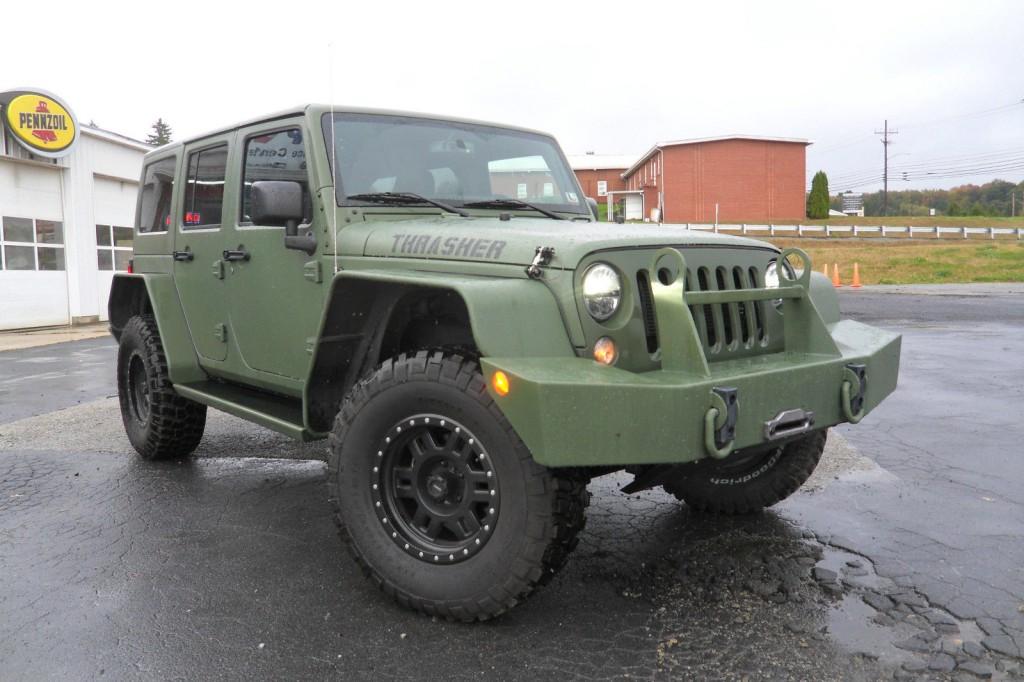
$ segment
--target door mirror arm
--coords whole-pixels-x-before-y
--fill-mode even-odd
[[[298,235],[298,220],[290,219],[286,222],[285,229],[284,244],[286,249],[290,249],[303,251],[310,255],[315,253],[317,246],[317,242],[315,236],[311,234]]]

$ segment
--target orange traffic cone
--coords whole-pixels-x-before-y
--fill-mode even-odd
[[[834,263],[833,268],[832,283],[835,288],[839,288],[843,286],[840,280],[838,264]]]
[[[829,278],[829,270],[828,265],[826,262],[823,267],[823,271],[822,271],[826,278]]]
[[[850,288],[861,288],[862,285],[859,273],[859,264],[855,261],[854,268],[853,281]]]

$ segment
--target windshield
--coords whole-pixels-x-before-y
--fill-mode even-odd
[[[590,215],[573,174],[553,139],[544,135],[481,125],[390,115],[335,113],[331,130],[331,114],[323,117],[324,136],[329,154],[333,139],[337,170],[336,191],[339,205],[368,205],[367,201],[353,196],[387,192],[412,193],[455,206],[497,200],[515,200],[542,205],[549,210]],[[504,210],[516,210],[516,206],[508,205]]]

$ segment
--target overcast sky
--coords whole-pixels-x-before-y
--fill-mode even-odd
[[[64,98],[82,121],[142,139],[157,116],[169,122],[178,138],[307,101],[426,111],[530,126],[555,133],[568,153],[641,153],[657,141],[736,133],[809,138],[808,173],[824,168],[841,190],[842,180],[865,191],[880,187],[882,146],[874,133],[886,117],[899,132],[889,150],[895,179],[907,168],[916,182],[893,181],[890,187],[949,187],[960,182],[1024,178],[1024,4],[1018,1],[928,2],[618,2],[485,2],[316,1],[221,3],[214,2],[50,2],[8,8],[0,51],[0,90],[27,85],[50,90]],[[999,163],[1001,171],[968,177],[939,177],[939,169],[986,168]]]

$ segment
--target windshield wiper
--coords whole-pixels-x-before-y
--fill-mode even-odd
[[[471,208],[492,208],[496,209],[505,208],[523,208],[535,211],[555,220],[563,220],[566,218],[554,212],[531,203],[515,199],[506,199],[496,198],[487,200],[468,202],[463,204],[464,207]]]
[[[345,200],[364,201],[373,203],[401,205],[428,204],[463,217],[470,217],[469,213],[453,206],[412,192],[375,192],[349,195]]]

